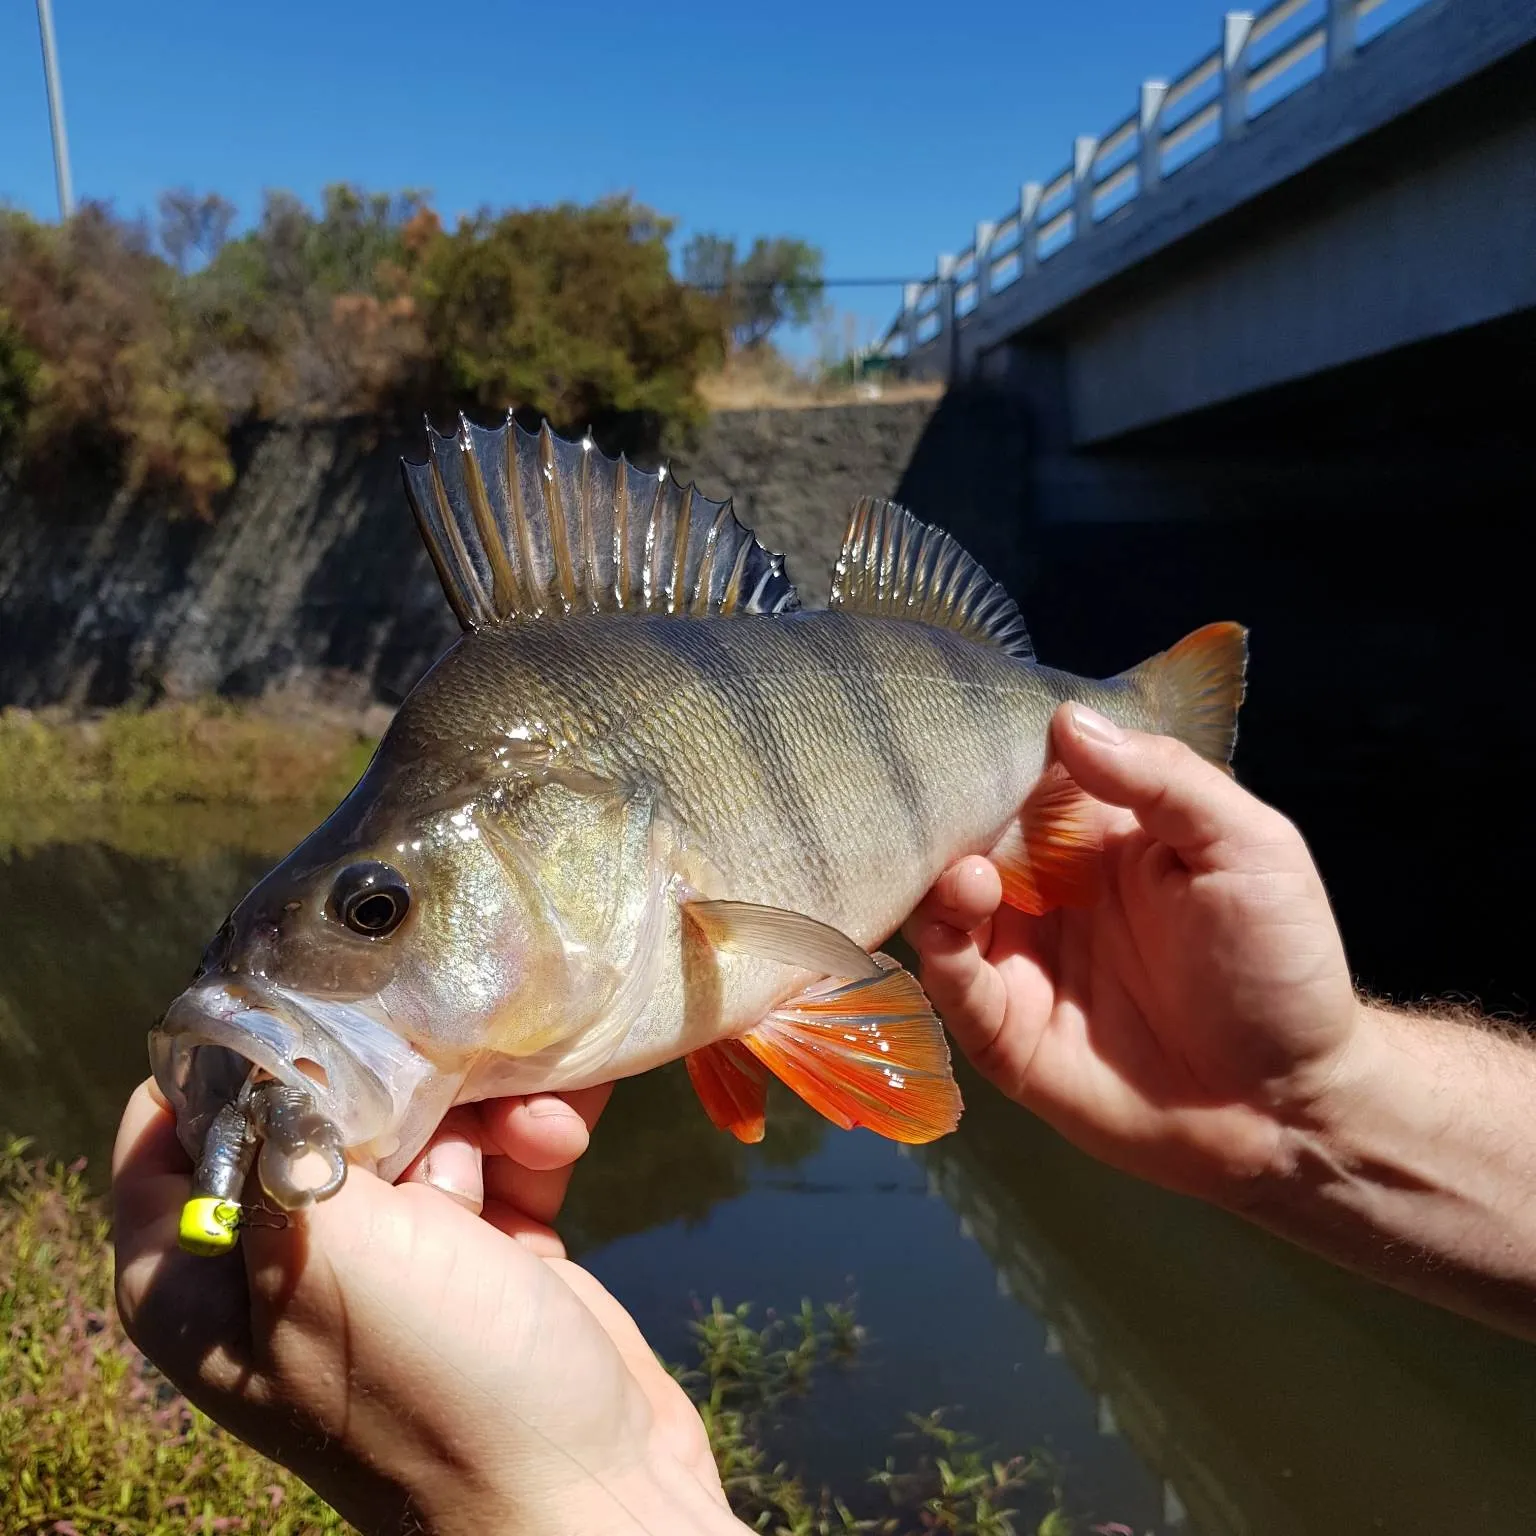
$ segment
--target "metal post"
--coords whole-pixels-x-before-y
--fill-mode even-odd
[[[1343,67],[1353,60],[1356,46],[1355,31],[1357,0],[1327,0],[1325,56],[1325,68],[1332,69]]]
[[[917,308],[922,287],[920,283],[906,283],[903,288],[903,310],[901,320],[901,330],[906,339],[904,358],[909,362],[916,350],[918,343],[917,331],[918,327]]]
[[[1021,185],[1018,215],[1019,228],[1018,239],[1020,277],[1033,273],[1038,268],[1038,232],[1037,219],[1043,187],[1039,181],[1028,181]]]
[[[74,206],[64,116],[64,112],[50,0],[36,0],[51,123],[52,140],[60,218],[67,219],[74,213]]]
[[[1247,128],[1248,44],[1254,20],[1252,12],[1232,11],[1224,16],[1222,59],[1222,132],[1224,139],[1233,139],[1241,135]]]
[[[958,329],[956,321],[956,285],[955,278],[956,258],[950,254],[940,254],[936,261],[936,274],[939,288],[937,313],[940,327],[940,335],[947,343],[945,358],[945,377],[947,383],[955,381],[958,365]]]
[[[979,221],[975,229],[974,246],[975,258],[976,307],[978,311],[991,293],[991,247],[997,225],[991,221]]]
[[[1161,113],[1168,87],[1164,80],[1148,80],[1141,85],[1139,119],[1138,164],[1139,193],[1144,194],[1156,189],[1162,178],[1161,153],[1162,144]]]
[[[1074,140],[1073,171],[1074,243],[1084,238],[1092,231],[1094,224],[1094,163],[1099,141],[1095,136],[1081,135]]]

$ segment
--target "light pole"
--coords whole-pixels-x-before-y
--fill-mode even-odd
[[[50,0],[36,0],[50,113],[52,140],[60,218],[67,219],[72,215],[74,208],[64,117],[62,91],[60,82]]]

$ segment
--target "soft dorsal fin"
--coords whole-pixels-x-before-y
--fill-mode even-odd
[[[401,460],[406,492],[448,599],[466,631],[505,621],[597,612],[688,614],[782,613],[800,607],[781,555],[769,552],[735,518],[729,504],[703,498],[692,485],[680,486],[664,468],[652,474],[600,453],[589,437],[575,443],[554,435],[546,423],[533,435],[509,417],[496,429],[480,428],[461,416],[459,433],[449,438],[428,427],[429,458],[421,463]]]
[[[1006,591],[945,531],[924,523],[893,501],[865,496],[856,502],[834,574],[829,606],[857,613],[913,620],[955,631],[980,642],[990,643],[1021,659],[1033,659],[1034,651],[1021,615]]]

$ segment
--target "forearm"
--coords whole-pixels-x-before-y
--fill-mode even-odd
[[[1243,1200],[1243,1211],[1255,1221],[1340,1263],[1513,1333],[1536,1339],[1536,1047],[1473,1024],[1362,1005],[1361,1028],[1337,1078],[1303,1121],[1283,1130],[1278,1167]]]

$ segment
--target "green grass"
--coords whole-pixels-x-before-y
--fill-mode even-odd
[[[350,1529],[297,1479],[274,1467],[192,1408],[129,1344],[115,1315],[107,1224],[100,1203],[86,1191],[79,1169],[49,1169],[24,1158],[24,1142],[0,1143],[0,1432],[0,1530],[14,1536],[180,1536],[187,1532],[243,1531],[273,1536],[302,1536]]]
[[[345,725],[323,720],[295,720],[217,700],[109,711],[90,719],[59,718],[17,710],[0,711],[0,781],[7,806],[206,804],[264,806],[294,803],[335,804],[356,781],[377,743]]]
[[[109,1231],[101,1202],[86,1188],[81,1167],[49,1167],[26,1157],[26,1142],[0,1139],[0,1531],[13,1536],[153,1536],[234,1531],[253,1536],[302,1536],[350,1529],[321,1499],[192,1408],[128,1343],[113,1308]],[[717,1299],[694,1320],[695,1361],[673,1370],[701,1411],[731,1505],[741,1519],[768,1536],[1069,1536],[1075,1527],[1067,1514],[1061,1467],[1044,1451],[1000,1460],[938,1413],[909,1416],[885,1465],[853,1490],[814,1488],[768,1449],[825,1372],[854,1368],[865,1340],[851,1307],[802,1304],[798,1313],[754,1323],[751,1306],[726,1307]]]

